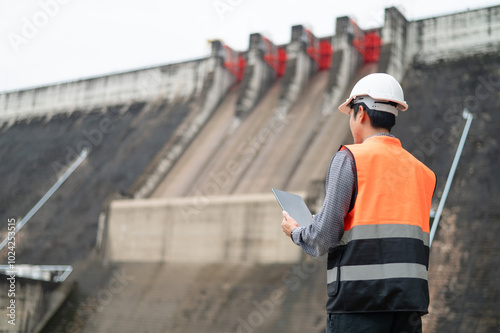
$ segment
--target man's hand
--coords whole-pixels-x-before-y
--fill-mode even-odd
[[[295,228],[299,226],[297,222],[285,211],[283,211],[283,219],[281,225],[284,233],[289,237],[290,237],[291,233]]]

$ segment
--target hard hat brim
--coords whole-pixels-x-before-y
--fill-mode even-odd
[[[338,107],[338,110],[343,113],[349,115],[351,109],[349,105],[351,102],[355,97],[356,96],[352,96],[349,98],[342,104]]]
[[[407,110],[408,109],[408,105],[399,101],[397,101],[390,99],[383,98],[379,98],[372,96],[369,94],[363,96],[368,96],[376,100],[380,101],[389,102],[393,102],[397,104],[397,108],[396,113],[388,111],[382,110],[376,110],[379,111],[384,112],[389,112],[395,114],[397,117],[397,111],[401,111],[403,112]],[[339,111],[348,115],[349,115],[350,111],[350,103],[359,96],[354,95],[349,98],[342,104],[338,107]]]

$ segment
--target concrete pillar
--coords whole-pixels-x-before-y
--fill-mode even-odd
[[[270,67],[266,62],[264,58],[265,54],[271,51],[271,55],[277,56],[277,47],[269,42],[267,46],[261,34],[255,33],[250,36],[249,51],[248,50],[247,64],[241,86],[236,106],[236,115],[239,117],[243,117],[247,115],[251,112],[261,98],[277,77],[276,71]],[[267,50],[269,45],[273,50]]]
[[[291,43],[286,47],[287,55],[286,73],[283,78],[283,84],[280,96],[280,103],[281,107],[286,109],[294,103],[312,75],[317,71],[317,65],[307,52],[307,47],[312,46],[305,28],[301,25],[292,26],[292,34]],[[316,41],[318,40],[314,37]]]
[[[407,64],[407,50],[408,46],[407,39],[408,22],[401,12],[395,7],[385,8],[385,21],[384,26],[382,29],[382,46],[379,64],[379,72],[385,72],[394,76],[399,81],[401,80],[405,72]]]
[[[211,57],[215,57],[224,58],[224,51],[222,42],[218,40],[215,40],[211,41]]]
[[[323,105],[323,114],[335,112],[337,107],[341,102],[345,96],[356,73],[363,61],[362,56],[353,45],[354,35],[354,29],[350,17],[339,17],[336,22],[336,34],[332,38],[332,43],[334,50],[332,67],[330,69],[329,80],[326,92],[327,96]]]

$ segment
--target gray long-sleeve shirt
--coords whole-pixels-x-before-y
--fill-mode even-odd
[[[312,224],[307,227],[298,227],[293,230],[291,236],[294,243],[301,246],[306,253],[312,256],[318,257],[328,252],[329,250],[338,246],[344,231],[344,219],[348,213],[356,186],[355,179],[356,172],[353,157],[345,150],[341,150],[336,153],[331,161],[326,180],[326,196],[320,213],[314,216]],[[391,133],[377,133],[365,138],[364,141],[372,136],[385,136],[394,137]]]
[[[318,214],[314,216],[312,224],[306,227],[297,227],[292,232],[292,240],[298,245],[308,254],[315,257],[321,256],[330,249],[336,247],[339,243],[344,231],[344,218],[348,213],[355,187],[355,170],[353,158],[347,151],[343,150],[337,152],[331,160],[326,180],[326,194],[322,209]]]

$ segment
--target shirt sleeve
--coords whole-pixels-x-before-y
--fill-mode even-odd
[[[353,157],[345,150],[341,150],[336,153],[331,161],[326,180],[326,196],[321,211],[313,217],[313,223],[306,227],[297,227],[292,232],[292,239],[296,244],[301,246],[303,251],[312,256],[317,257],[338,246],[344,231],[344,218],[348,214],[355,187],[355,171]]]

